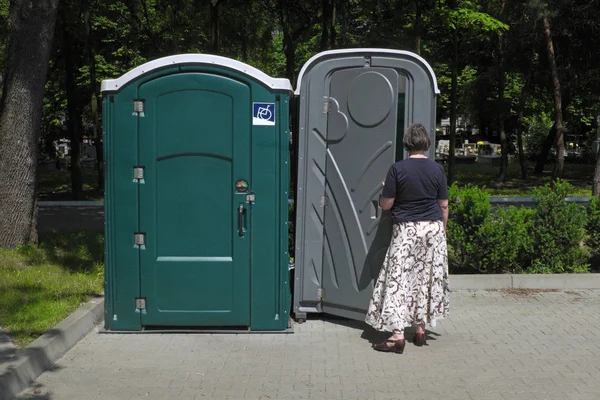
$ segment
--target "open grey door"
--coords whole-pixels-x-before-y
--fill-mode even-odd
[[[325,195],[324,204],[322,306],[325,313],[358,318],[365,313],[372,290],[372,283],[379,271],[378,259],[382,260],[389,243],[383,234],[378,236],[383,239],[373,244],[373,239],[376,235],[382,210],[378,207],[378,199],[382,187],[381,183],[390,166],[394,163],[396,134],[398,87],[398,74],[394,69],[378,68],[353,68],[336,71],[331,75],[326,145]]]
[[[299,124],[299,138],[294,305],[296,319],[306,319],[306,313],[323,312],[355,319],[364,318],[372,291],[373,283],[381,267],[391,236],[392,223],[389,212],[382,213],[378,203],[381,185],[391,164],[405,156],[402,146],[396,146],[402,139],[403,125],[420,121],[434,133],[435,121],[435,77],[426,63],[411,53],[371,49],[323,52],[307,62],[300,74],[297,93],[300,97]]]

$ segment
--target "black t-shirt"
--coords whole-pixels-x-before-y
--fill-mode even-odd
[[[448,200],[447,181],[443,167],[439,164],[427,158],[410,158],[396,162],[392,165],[387,175],[381,197],[396,198],[391,210],[394,223],[413,221],[435,221],[442,220],[442,212],[436,200]]]

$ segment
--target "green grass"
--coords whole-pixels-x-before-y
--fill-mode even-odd
[[[476,164],[456,164],[456,177],[455,182],[460,188],[469,185],[484,187],[494,196],[530,196],[533,188],[543,186],[551,181],[553,164],[549,163],[546,165],[543,176],[532,176],[534,163],[528,163],[528,180],[521,180],[520,167],[517,160],[511,160],[509,167],[509,172],[507,181],[501,185],[497,181],[497,177],[499,173],[499,167],[488,164],[474,163]],[[594,168],[594,164],[574,164],[566,163],[564,169],[564,174],[563,179],[573,185],[573,192],[569,195],[576,196],[591,196],[591,187],[593,179]],[[444,166],[447,172],[447,163]]]
[[[38,246],[22,246],[12,250],[0,249],[0,324],[18,346],[26,346],[75,310],[92,296],[103,293],[103,234],[87,233],[77,233],[66,235],[52,233],[43,235]]]
[[[71,185],[71,174],[69,170],[64,171],[38,171],[38,198],[42,201],[65,201],[72,200]],[[102,191],[98,191],[98,185],[97,172],[91,168],[82,168],[82,173],[83,189],[80,200],[102,200],[104,196]]]

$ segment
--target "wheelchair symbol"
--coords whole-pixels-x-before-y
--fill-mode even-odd
[[[258,119],[270,121],[271,120],[273,116],[273,112],[272,112],[269,107],[271,106],[268,106],[264,107],[259,107],[257,111],[257,116],[256,116]]]

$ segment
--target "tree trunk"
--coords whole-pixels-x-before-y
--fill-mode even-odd
[[[524,105],[524,101],[521,105],[521,108],[519,112],[519,127],[517,131],[517,136],[518,152],[519,162],[521,170],[521,177],[524,181],[528,179],[527,169],[525,161],[525,157],[523,145],[523,121],[524,117],[523,112]]]
[[[246,63],[248,62],[248,43],[247,26],[248,25],[244,24],[244,33],[241,38],[241,53],[242,61]]]
[[[542,146],[542,148],[534,169],[533,174],[536,175],[543,175],[544,168],[546,160],[549,154],[553,144],[556,138],[556,124],[554,124],[551,129]]]
[[[498,90],[497,113],[498,123],[501,145],[501,161],[499,177],[499,182],[503,183],[506,181],[508,173],[508,162],[509,144],[507,134],[505,129],[504,98],[505,83],[504,60],[503,34],[499,34],[498,45],[498,59],[497,61],[499,70],[498,77]],[[503,0],[501,6],[500,15],[500,19],[502,19],[504,12],[506,2]]]
[[[594,196],[600,197],[600,142],[599,144],[599,149],[596,156],[596,162],[594,175],[593,179],[592,194]]]
[[[329,43],[329,36],[331,13],[331,5],[330,0],[322,0],[322,14],[321,33],[320,50],[323,51],[327,50]]]
[[[561,91],[557,68],[555,58],[555,54],[552,40],[550,23],[548,14],[546,13],[543,18],[545,36],[549,61],[550,71],[552,76],[553,94],[555,113],[556,139],[555,145],[557,156],[552,178],[554,180],[561,177],[563,173],[564,163],[564,134],[562,108],[562,100]]]
[[[595,143],[597,147],[596,156],[596,162],[592,188],[592,195],[595,196],[600,197],[600,113],[597,118],[598,126],[597,131],[597,135]]]
[[[8,22],[8,43],[3,74],[2,96],[0,105],[0,247],[11,248],[18,245],[37,242],[37,177],[38,139],[42,116],[44,88],[57,14],[58,0],[11,0]]]
[[[451,95],[450,100],[451,104],[449,145],[448,166],[448,175],[447,180],[450,185],[454,182],[455,176],[455,159],[456,137],[457,109],[458,64],[458,36],[455,32],[452,42],[453,50],[451,70]]]
[[[529,92],[532,79],[533,68],[529,68],[529,71],[526,78],[525,84],[522,90],[519,105],[519,109],[518,120],[519,124],[517,132],[517,137],[518,153],[519,161],[521,172],[521,177],[524,181],[528,179],[528,175],[526,163],[526,159],[523,146],[524,117],[524,111],[526,104],[526,99]],[[535,57],[535,49],[532,53],[532,58]],[[543,163],[542,165],[542,172],[543,170]]]
[[[94,143],[96,154],[97,180],[98,180],[97,184],[99,192],[104,190],[104,169],[103,146],[102,135],[99,131],[99,115],[98,100],[95,92],[92,97],[91,104],[92,114],[93,118],[94,132]]]
[[[97,183],[98,190],[104,190],[104,167],[102,139],[98,129],[99,117],[97,91],[96,71],[95,50],[91,25],[90,20],[90,11],[88,7],[86,11],[85,18],[87,37],[88,56],[90,65],[90,87],[91,97],[90,101],[93,127],[93,141],[96,153]]]
[[[420,0],[415,0],[415,5],[416,9],[415,12],[414,33],[415,39],[415,53],[419,55],[421,54],[421,46],[422,24],[422,11],[421,7]]]
[[[499,123],[500,134],[501,148],[501,160],[500,171],[498,179],[499,182],[503,183],[506,181],[508,174],[508,161],[509,143],[507,135],[505,130],[505,126],[503,118]]]
[[[220,0],[211,0],[210,6],[211,16],[211,50],[215,55],[220,53],[220,17],[220,9],[222,1]]]
[[[283,51],[286,58],[286,77],[295,87],[295,52],[296,46],[293,39],[288,31],[284,29],[283,46]]]
[[[338,0],[331,0],[331,7],[330,30],[330,48],[332,49],[336,48],[336,41],[337,37],[336,32],[336,1]]]
[[[83,110],[78,97],[76,79],[76,67],[75,54],[72,47],[73,39],[69,36],[69,27],[65,24],[63,28],[64,61],[65,65],[65,90],[67,101],[67,132],[70,139],[70,161],[72,196],[72,200],[79,200],[81,195],[83,185],[80,154],[80,144],[82,136],[82,128]]]

